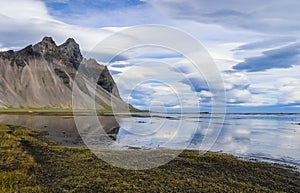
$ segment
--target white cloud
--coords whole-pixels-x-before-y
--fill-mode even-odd
[[[216,23],[216,24],[232,28],[239,28],[273,34],[280,33],[292,33],[296,34],[300,32],[299,23],[300,14],[297,7],[299,7],[299,1],[293,0],[279,0],[275,2],[271,0],[255,0],[247,2],[236,0],[232,0],[224,2],[221,2],[217,0],[189,0],[191,1],[179,0],[174,1],[166,0],[149,0],[148,2],[152,4],[156,8],[176,19],[191,20],[202,23]]]
[[[299,102],[299,75],[300,67],[292,67],[288,69],[271,69],[264,72],[249,73],[243,72],[227,72],[236,64],[242,62],[244,58],[256,56],[266,49],[270,49],[276,46],[282,46],[291,42],[299,40],[299,23],[300,15],[298,11],[299,2],[291,0],[287,1],[280,0],[275,3],[271,0],[244,2],[233,0],[223,3],[214,0],[210,1],[206,0],[199,1],[195,0],[188,1],[178,0],[174,1],[166,0],[151,0],[145,1],[153,6],[141,6],[139,10],[134,10],[130,8],[120,9],[118,13],[114,11],[100,12],[90,12],[77,18],[69,17],[76,25],[67,24],[49,14],[48,9],[42,1],[32,0],[13,0],[0,2],[0,50],[15,49],[40,41],[43,36],[52,36],[59,45],[69,37],[75,37],[84,53],[88,53],[99,42],[121,28],[115,27],[100,28],[79,26],[79,25],[92,26],[123,26],[137,24],[160,23],[174,26],[189,33],[201,42],[211,54],[222,73],[229,101],[235,105],[251,106],[284,104],[295,103]],[[198,71],[185,59],[173,56],[168,51],[149,49],[141,49],[134,52],[127,52],[128,61],[122,61],[126,67],[119,67],[113,66],[109,69],[121,72],[113,76],[117,79],[123,76],[124,80],[117,83],[124,94],[141,81],[153,78],[167,82],[176,88],[185,106],[194,106],[197,97],[187,84],[183,84],[182,80],[187,79],[194,80],[193,84],[200,88],[206,86],[200,75],[194,72]],[[156,87],[156,98],[168,103],[168,97],[162,88]],[[166,63],[167,65],[136,66],[132,66],[143,62],[152,57],[152,61]],[[198,96],[205,98],[209,98],[212,92],[200,90]],[[154,98],[146,97],[140,100],[140,104],[148,104]],[[174,67],[180,70],[176,72],[169,69]],[[149,95],[146,90],[142,90],[145,96]],[[178,45],[185,41],[178,39]],[[159,34],[149,34],[149,36],[159,36]],[[161,53],[166,58],[158,58]],[[56,2],[65,0],[52,0]],[[240,47],[238,51],[233,49]],[[184,5],[184,9],[179,8]],[[244,17],[245,13],[248,17]]]
[[[279,93],[280,93],[278,98],[279,102],[279,103],[283,104],[296,103],[300,103],[300,91],[299,87],[300,83],[300,79],[290,78],[285,78],[278,80],[277,84]]]
[[[106,37],[119,29],[117,28],[92,28],[82,27],[66,24],[50,16],[44,3],[34,0],[15,0],[13,1],[1,1],[0,12],[0,39],[1,49],[23,48],[27,45],[40,41],[45,36],[52,36],[57,43],[61,43],[70,37],[75,38],[80,44],[83,51],[88,52],[99,42]]]
[[[227,91],[227,101],[230,103],[236,103],[238,104],[242,103],[246,103],[251,100],[251,93],[247,90],[234,89],[232,90]]]
[[[41,2],[34,0],[11,0],[9,1],[1,1],[0,12],[2,17],[6,17],[14,19],[24,20],[29,19],[39,19],[41,18],[46,19],[50,21],[52,20],[53,22],[53,18],[49,16],[46,6]]]
[[[202,98],[209,98],[213,96],[213,93],[212,93],[208,91],[202,90],[204,91],[199,92],[199,96]]]
[[[251,84],[248,76],[243,72],[230,72],[228,73],[224,72],[226,73],[222,73],[223,78],[225,87],[226,90],[230,90],[235,88],[246,89]]]

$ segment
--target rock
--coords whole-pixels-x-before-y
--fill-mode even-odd
[[[93,77],[98,85],[97,90],[97,109],[103,109],[111,106],[111,99],[115,105],[126,108],[129,106],[120,98],[117,87],[107,68],[103,65],[98,64],[96,60],[92,59],[86,59],[81,55],[80,47],[73,38],[69,38],[63,44],[58,46],[51,37],[44,37],[41,42],[34,45],[30,45],[19,51],[12,51],[0,52],[0,108],[68,108],[72,107],[72,89],[74,82],[74,78],[80,65],[84,65],[85,74],[79,83],[82,94],[80,94],[79,108],[85,108],[90,96],[89,89],[86,85],[86,81]]]
[[[114,81],[107,67],[103,65],[98,64],[96,60],[94,59],[83,59],[82,64],[85,66],[82,66],[81,70],[85,72],[84,73],[96,82],[100,86],[110,93],[111,93],[115,96],[120,98],[119,93],[117,86]]]
[[[83,58],[81,53],[80,50],[79,46],[75,41],[73,38],[68,38],[66,42],[59,46],[59,49],[61,53],[65,56],[67,60],[66,62],[67,62],[75,68],[78,69],[79,66]]]

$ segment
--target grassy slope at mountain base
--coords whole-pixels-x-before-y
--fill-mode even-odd
[[[110,116],[119,113],[126,113],[128,112],[119,111],[110,107],[106,107],[106,108],[102,110],[92,109],[76,109],[68,108],[62,109],[48,108],[27,108],[29,109],[21,108],[0,108],[0,114],[24,114],[43,115],[65,115],[65,116],[69,115],[85,113],[89,113],[92,114],[96,112],[98,114],[96,115],[107,116],[105,115]],[[140,110],[132,107],[129,107],[128,111],[133,113],[137,113],[150,112],[145,110]]]
[[[176,158],[167,164],[154,169],[138,171],[128,170],[123,169],[112,166],[99,159],[88,149],[84,147],[65,147],[47,143],[43,140],[43,136],[40,132],[22,127],[4,125],[0,125],[0,192],[10,193],[11,192],[56,192],[76,192],[80,193],[97,192],[300,192],[299,181],[300,183],[300,174],[290,167],[281,165],[250,161],[243,161],[229,155],[217,153],[210,153],[200,154],[196,151],[185,151]],[[130,150],[138,152],[142,150]]]

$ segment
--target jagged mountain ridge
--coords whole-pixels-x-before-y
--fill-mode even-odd
[[[0,52],[0,108],[72,108],[72,89],[74,82],[74,78],[80,65],[84,65],[87,74],[82,77],[83,82],[79,83],[81,92],[80,95],[80,100],[76,102],[76,108],[86,108],[87,104],[91,97],[90,93],[92,88],[86,81],[91,74],[88,73],[102,72],[99,74],[92,74],[97,80],[96,98],[97,106],[98,109],[104,109],[109,107],[113,104],[119,107],[128,107],[128,105],[121,99],[116,85],[106,66],[98,64],[94,59],[85,59],[82,55],[79,46],[74,39],[70,38],[66,40],[63,44],[57,45],[51,37],[44,37],[42,41],[34,45],[30,45],[19,51],[14,51],[10,50],[5,52]]]

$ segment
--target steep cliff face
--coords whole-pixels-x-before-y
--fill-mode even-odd
[[[0,108],[72,108],[72,89],[74,82],[74,78],[81,63],[84,64],[86,70],[85,77],[91,76],[91,72],[97,80],[97,89],[96,93],[97,99],[97,108],[102,109],[109,107],[112,103],[124,107],[127,105],[121,99],[116,85],[108,70],[105,66],[98,64],[95,60],[91,59],[87,60],[81,54],[79,46],[74,39],[70,38],[64,43],[58,46],[51,37],[45,37],[42,41],[34,45],[30,45],[23,49],[18,51],[12,51],[0,52]],[[80,83],[82,92],[80,102],[77,102],[78,108],[85,108],[87,103],[90,99],[90,90],[85,80]],[[100,72],[101,74],[95,74]]]

